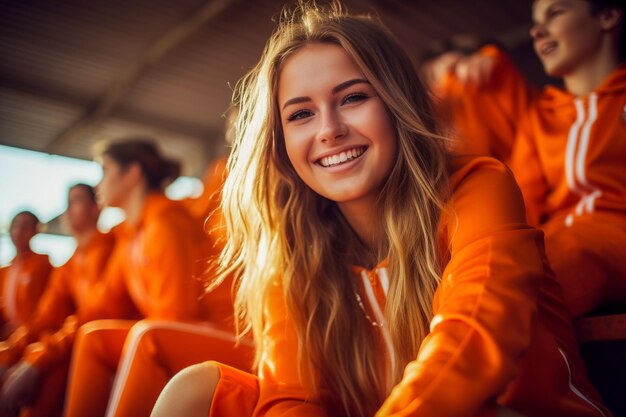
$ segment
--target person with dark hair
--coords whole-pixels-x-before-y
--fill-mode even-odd
[[[121,208],[126,216],[111,264],[107,270],[105,279],[92,292],[81,318],[81,323],[90,322],[81,327],[76,337],[67,396],[66,415],[92,417],[104,415],[111,392],[111,379],[127,371],[122,367],[118,368],[123,351],[132,350],[133,335],[143,333],[152,326],[172,328],[196,325],[201,322],[209,322],[216,329],[231,329],[232,305],[229,286],[225,285],[203,297],[204,288],[201,279],[207,267],[206,258],[210,253],[208,240],[198,223],[179,202],[168,200],[163,192],[164,187],[177,177],[181,169],[179,163],[164,158],[153,143],[144,139],[129,139],[109,145],[101,155],[103,178],[96,191],[106,205]],[[163,343],[182,344],[179,339],[168,337]],[[176,358],[184,363],[188,358],[184,352]],[[158,382],[155,378],[142,383],[150,385]]]
[[[466,92],[473,91],[485,101],[509,101],[507,106],[476,107],[476,122],[467,130],[461,123],[455,126],[469,142],[496,130],[502,143],[512,143],[510,165],[523,192],[529,223],[544,230],[548,259],[562,288],[572,319],[587,314],[602,306],[623,305],[626,301],[626,177],[624,166],[626,159],[626,87],[625,25],[626,3],[622,0],[534,0],[532,4],[533,26],[530,32],[536,53],[548,75],[562,79],[565,89],[549,86],[537,92],[509,62],[502,52],[493,48],[483,51],[457,63],[446,76],[468,86]],[[512,129],[502,129],[493,123],[501,117],[513,120]],[[507,80],[494,87],[493,79]],[[465,97],[470,103],[474,96]]]
[[[16,255],[9,265],[0,268],[0,340],[5,340],[15,329],[29,321],[48,282],[49,275],[52,269],[48,256],[33,252],[30,246],[31,239],[39,232],[40,222],[36,215],[30,211],[21,211],[15,215],[10,225],[9,234],[16,251]]]
[[[337,7],[323,8],[302,2],[296,14],[286,14],[268,41],[258,64],[239,83],[235,97],[240,111],[222,202],[228,237],[221,259],[223,277],[236,272],[236,316],[255,339],[257,375],[247,374],[216,362],[205,362],[182,371],[169,382],[155,406],[152,416],[272,416],[426,416],[430,417],[520,415],[585,417],[610,415],[587,380],[570,322],[544,255],[541,232],[527,225],[521,194],[507,166],[492,158],[450,155],[445,138],[437,130],[428,95],[404,50],[382,24],[369,17],[349,15]]]
[[[252,343],[248,340],[241,340],[238,344],[234,332],[232,320],[226,328],[210,323],[191,324],[185,323],[167,323],[151,320],[143,320],[141,324],[135,325],[128,335],[125,343],[127,347],[122,355],[107,407],[106,417],[148,417],[160,392],[174,373],[190,365],[207,360],[216,360],[249,372],[252,364]],[[207,258],[206,280],[210,283],[221,251],[225,243],[225,231],[221,206],[221,194],[226,174],[226,157],[221,157],[209,166],[203,179],[204,191],[199,198],[180,201],[198,222],[198,227],[204,230],[210,246]],[[219,318],[214,309],[221,304],[232,305],[232,301],[224,291],[230,288],[231,279],[215,288],[208,288],[209,295],[203,298],[211,301],[214,305],[209,309],[214,311],[212,322]],[[231,129],[236,110],[232,109],[228,112],[226,142],[232,144]]]
[[[64,215],[77,245],[75,252],[65,264],[52,272],[49,283],[29,321],[15,330],[7,341],[0,343],[0,371],[3,381],[0,393],[0,413],[12,414],[22,407],[22,416],[43,417],[61,414],[71,350],[65,333],[75,319],[73,315],[80,314],[81,307],[95,284],[100,280],[114,245],[113,234],[102,234],[97,229],[97,223],[100,213],[94,188],[86,184],[79,183],[69,188],[67,209]]]

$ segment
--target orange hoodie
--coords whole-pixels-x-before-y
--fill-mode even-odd
[[[0,323],[17,327],[25,324],[30,320],[40,298],[46,287],[52,267],[49,262],[48,256],[30,252],[18,256],[7,266],[0,269]]]
[[[40,340],[35,346],[28,348],[28,353],[24,356],[25,360],[43,370],[43,365],[38,362],[44,351],[56,353],[48,355],[47,363],[56,363],[59,358],[69,355],[69,350],[55,344],[64,344],[60,341],[65,339],[62,328],[67,317],[79,311],[83,303],[89,296],[89,292],[100,279],[106,264],[113,249],[114,241],[112,234],[103,234],[96,231],[84,246],[78,247],[67,263],[53,271],[50,282],[43,295],[31,320],[25,325],[17,329],[6,342],[0,345],[0,363],[5,366],[10,366],[19,360],[28,344]]]
[[[539,98],[530,102],[528,109],[522,116],[511,163],[511,167],[523,192],[531,223],[542,224],[555,217],[569,226],[579,217],[597,212],[612,213],[622,217],[626,211],[626,132],[626,66],[622,66],[613,72],[595,91],[584,97],[574,97],[569,93],[553,87],[547,87]]]
[[[125,225],[112,266],[107,272],[107,278],[92,297],[82,321],[104,318],[128,318],[130,301],[141,317],[155,319],[185,321],[195,321],[201,318],[198,298],[201,293],[200,277],[205,267],[204,261],[207,253],[206,240],[202,231],[181,204],[170,200],[160,193],[153,193],[147,197],[141,217],[137,225]]]
[[[559,296],[559,290],[545,261],[541,232],[526,225],[522,198],[510,172],[501,163],[489,158],[457,158],[450,167],[453,192],[447,217],[441,219],[441,237],[448,252],[443,259],[449,259],[433,302],[433,317],[429,334],[422,342],[417,358],[406,365],[404,378],[393,388],[376,417],[423,416],[467,416],[492,415],[496,403],[506,405],[530,416],[607,416],[611,414],[598,402],[598,396],[586,379],[584,366],[579,358],[572,328]],[[258,417],[339,415],[339,410],[330,410],[301,383],[297,369],[298,357],[297,336],[286,307],[281,287],[277,286],[271,291],[266,311],[262,360],[259,367],[260,397],[254,415]],[[355,276],[370,315],[378,323],[384,323],[384,307],[389,281],[384,263],[370,272],[360,268]],[[372,328],[381,339],[381,360],[389,362],[395,360],[386,326]]]

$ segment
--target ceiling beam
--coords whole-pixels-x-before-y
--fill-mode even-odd
[[[213,136],[221,134],[221,130],[189,123],[185,123],[175,120],[169,120],[165,118],[125,109],[118,108],[110,111],[107,117],[123,122],[127,122],[193,138],[203,139],[207,140]],[[4,75],[0,74],[0,89],[4,89],[9,94],[16,94],[30,96],[34,100],[49,102],[54,105],[72,108],[79,108],[84,107],[84,103],[88,101],[86,98],[55,90],[45,85],[36,85],[31,82],[3,76]],[[47,149],[39,149],[37,150],[58,154],[68,154],[68,152],[52,152]],[[0,143],[2,138],[0,135]]]
[[[174,26],[155,42],[117,78],[97,101],[85,110],[79,119],[74,122],[47,144],[45,151],[52,153],[63,153],[64,149],[91,132],[110,115],[119,102],[127,95],[133,86],[139,79],[144,74],[171,50],[221,13],[232,4],[241,0],[209,0],[200,7]]]

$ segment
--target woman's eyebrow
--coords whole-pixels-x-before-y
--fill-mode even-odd
[[[365,79],[353,79],[346,81],[332,88],[331,92],[334,94],[347,88],[353,85],[361,83],[365,83],[370,84],[368,83],[370,82]]]

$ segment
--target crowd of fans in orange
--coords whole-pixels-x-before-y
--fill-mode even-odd
[[[153,415],[356,416],[611,416],[587,377],[571,321],[606,308],[620,309],[626,305],[626,169],[626,68],[624,62],[624,5],[620,1],[534,0],[531,36],[547,74],[563,79],[564,88],[531,86],[501,49],[490,44],[474,51],[449,50],[425,63],[421,79],[391,35],[374,19],[308,6],[278,26],[259,63],[241,83],[234,104],[238,111],[232,155],[215,161],[206,171],[202,196],[175,202],[164,196],[163,188],[180,174],[180,163],[166,159],[148,138],[129,138],[111,143],[100,156],[104,176],[97,188],[79,183],[69,188],[66,218],[78,247],[65,265],[53,269],[46,256],[32,252],[29,243],[41,227],[35,214],[26,211],[15,214],[9,231],[17,256],[0,271],[0,416],[132,417]],[[122,208],[126,220],[106,234],[96,228],[102,205]]]

